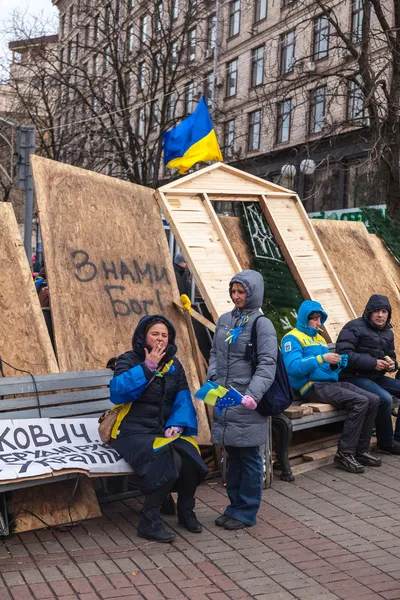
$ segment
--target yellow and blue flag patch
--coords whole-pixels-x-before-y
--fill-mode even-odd
[[[185,119],[177,126],[164,134],[163,138],[164,144],[164,159],[165,165],[169,168],[178,168],[180,174],[183,174],[195,164],[202,161],[222,161],[223,157],[219,146],[204,96],[203,95],[194,112]]]

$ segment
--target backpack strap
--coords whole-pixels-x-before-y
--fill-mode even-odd
[[[257,349],[257,321],[261,318],[268,318],[263,314],[259,314],[261,315],[257,316],[252,325],[250,343],[251,341],[251,356],[250,356],[252,363],[253,375],[256,370],[257,366],[257,356],[258,358]]]

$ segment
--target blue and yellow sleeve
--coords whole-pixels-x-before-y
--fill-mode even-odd
[[[282,353],[286,370],[287,370],[289,376],[296,377],[309,375],[317,366],[323,364],[324,360],[322,355],[303,357],[303,348],[298,339],[294,336],[287,334],[282,340]]]
[[[125,372],[114,377],[110,383],[110,401],[114,404],[121,404],[134,401],[140,396],[146,387],[149,381],[145,374],[144,368],[139,364]]]

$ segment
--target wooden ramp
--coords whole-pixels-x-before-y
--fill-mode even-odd
[[[8,203],[0,203],[0,252],[2,268],[0,270],[0,320],[1,324],[0,347],[0,357],[17,368],[36,374],[54,373],[59,371],[40,305],[12,206]],[[5,376],[25,375],[3,364]]]
[[[104,369],[109,358],[120,355],[132,348],[132,335],[140,318],[148,314],[162,314],[172,322],[177,332],[178,355],[185,368],[191,390],[195,391],[200,387],[188,333],[182,313],[173,304],[180,299],[167,241],[159,210],[151,189],[42,158],[33,155],[32,166],[43,238],[56,344],[60,370],[65,371]],[[210,443],[210,432],[204,404],[195,400],[199,423],[199,443]]]
[[[310,221],[298,196],[291,191],[224,164],[219,163],[182,178],[157,190],[156,196],[162,211],[169,222],[214,320],[233,306],[228,295],[228,282],[241,268],[223,229],[211,205],[212,201],[246,202],[259,203],[279,247],[305,299],[311,299],[321,302],[330,317],[325,328],[328,341],[335,341],[342,326],[356,315],[354,310]]]

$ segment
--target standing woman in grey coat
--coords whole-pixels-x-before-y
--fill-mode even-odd
[[[275,330],[270,320],[264,317],[257,320],[257,366],[254,374],[248,348],[251,341],[251,332],[254,321],[259,317],[264,295],[264,282],[261,274],[252,270],[245,270],[233,277],[229,285],[229,292],[235,307],[232,311],[221,316],[216,327],[209,363],[208,378],[226,388],[233,387],[243,394],[243,399],[240,405],[224,409],[220,417],[214,409],[212,432],[212,441],[216,444],[224,446],[228,454],[227,481],[227,491],[230,502],[223,515],[216,519],[216,524],[230,530],[240,529],[255,524],[262,494],[262,463],[259,451],[259,446],[266,443],[268,435],[267,420],[256,409],[258,403],[271,385],[275,377],[277,354],[277,339]]]

